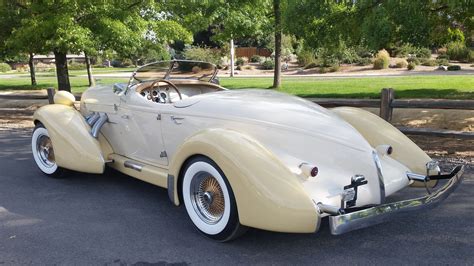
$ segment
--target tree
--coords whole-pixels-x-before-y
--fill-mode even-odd
[[[15,26],[10,42],[17,43],[24,39],[35,43],[47,50],[53,52],[55,57],[56,71],[59,89],[70,91],[70,85],[66,54],[84,52],[88,57],[96,54],[102,50],[111,49],[122,55],[133,55],[141,46],[145,39],[149,38],[154,29],[158,29],[157,25],[167,23],[161,11],[161,6],[151,1],[121,1],[117,0],[103,1],[73,0],[49,1],[11,1],[11,3],[24,11],[19,24]],[[182,33],[187,31],[177,23],[169,22],[159,33],[165,32],[165,38],[161,39],[162,36],[151,37],[155,41],[168,40],[175,36],[181,37]]]
[[[35,35],[29,36],[29,38],[19,38],[15,40],[11,38],[14,33],[14,26],[19,24],[23,18],[28,16],[27,10],[20,5],[18,5],[14,2],[8,1],[0,2],[0,40],[4,40],[0,44],[1,57],[6,61],[16,62],[23,61],[21,62],[27,61],[29,66],[30,72],[31,85],[33,86],[37,85],[35,71],[34,58],[34,54],[42,52],[44,48],[37,43]],[[28,54],[28,60],[24,59],[24,54]]]
[[[275,45],[275,64],[274,75],[273,88],[279,88],[281,84],[281,56],[282,40],[282,36],[281,13],[281,5],[280,0],[273,0],[274,23]]]

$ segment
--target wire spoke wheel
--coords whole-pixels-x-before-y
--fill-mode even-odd
[[[182,196],[185,207],[189,217],[197,229],[202,233],[208,237],[218,241],[229,241],[239,236],[245,231],[246,227],[240,225],[236,201],[231,187],[224,173],[215,162],[204,156],[196,156],[185,165],[181,183],[182,187]]]
[[[52,177],[61,177],[64,173],[64,169],[58,167],[56,159],[55,152],[53,148],[53,144],[48,131],[40,122],[35,128],[33,132],[31,146],[34,159],[39,169],[45,174]]]
[[[54,166],[55,164],[54,150],[52,144],[51,139],[46,135],[40,135],[38,138],[37,142],[37,146],[36,150],[38,154],[37,155],[40,159],[41,163],[45,166],[49,168]]]
[[[195,210],[203,221],[209,224],[216,224],[222,217],[224,213],[225,206],[225,202],[224,195],[220,186],[217,180],[213,176],[208,173],[200,172],[193,179],[191,183],[191,199],[193,206]]]

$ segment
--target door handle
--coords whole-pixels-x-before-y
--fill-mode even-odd
[[[171,115],[172,116],[170,116],[173,121],[177,124],[182,124],[182,120],[184,120],[184,117],[179,117]]]
[[[122,115],[121,118],[124,119],[129,119],[129,116],[127,115]]]

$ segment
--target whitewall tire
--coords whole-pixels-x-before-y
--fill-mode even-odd
[[[195,226],[199,231],[208,237],[220,241],[229,241],[241,235],[244,231],[245,227],[241,226],[239,221],[236,203],[233,192],[229,183],[223,172],[213,161],[208,158],[203,156],[192,158],[186,165],[182,178],[182,198],[188,215]]]
[[[61,177],[64,171],[65,170],[58,166],[55,160],[53,145],[51,140],[47,129],[40,123],[38,123],[35,128],[32,135],[32,151],[35,162],[39,169],[46,175],[54,177]]]

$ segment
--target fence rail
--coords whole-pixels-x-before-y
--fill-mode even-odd
[[[474,100],[457,100],[435,99],[395,99],[395,91],[390,88],[384,88],[381,92],[381,99],[348,99],[326,98],[305,98],[324,107],[330,108],[342,106],[346,106],[364,108],[380,108],[379,116],[390,122],[391,121],[394,108],[409,108],[432,109],[474,110]],[[426,128],[420,128],[398,127],[404,134],[419,135],[423,135],[443,137],[454,137],[459,138],[474,139],[474,132],[468,132]],[[55,90],[52,88],[47,89],[48,95],[0,95],[0,98],[19,100],[48,100],[52,104]],[[80,100],[81,94],[75,94],[76,100]]]

